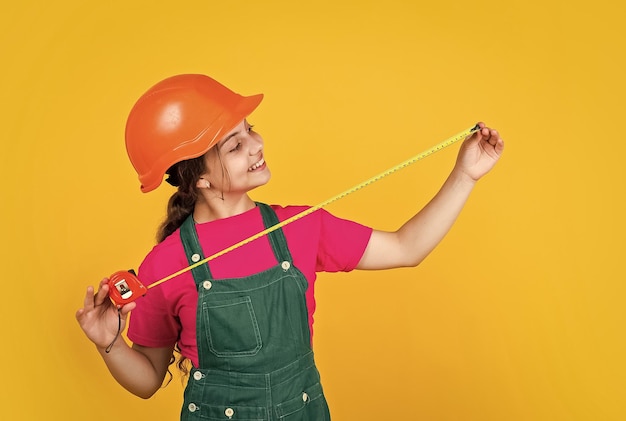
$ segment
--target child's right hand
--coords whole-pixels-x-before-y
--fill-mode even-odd
[[[112,302],[109,297],[109,291],[108,278],[104,278],[100,283],[97,293],[94,293],[94,287],[88,286],[84,301],[84,306],[76,312],[76,318],[80,326],[87,336],[97,347],[105,349],[114,341],[119,329],[123,330],[125,326],[128,313],[135,308],[136,304],[132,302],[123,306],[119,311],[120,315],[118,317],[118,309]],[[121,328],[119,325],[119,317],[121,317]]]

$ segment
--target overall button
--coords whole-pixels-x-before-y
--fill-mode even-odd
[[[194,403],[190,403],[188,406],[189,411],[191,412],[195,412],[198,408]]]
[[[305,392],[303,392],[302,398],[303,402],[307,402],[309,399],[309,397],[307,393]]]
[[[282,269],[286,271],[287,270],[290,268],[290,263],[287,261],[283,261],[281,265]]]
[[[206,280],[206,281],[203,282],[203,285],[204,289],[208,290],[211,289],[212,285],[211,281]]]
[[[191,256],[191,259],[194,263],[199,261],[200,259],[200,255],[196,253]]]
[[[200,371],[196,371],[193,376],[195,380],[201,380],[202,378],[203,377],[201,372]]]
[[[227,408],[224,413],[227,417],[232,418],[232,417],[234,414],[234,410],[231,408]]]

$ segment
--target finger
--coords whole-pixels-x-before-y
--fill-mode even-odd
[[[471,135],[467,136],[465,140],[474,139],[478,137],[483,127],[485,127],[485,124],[482,122],[477,122],[473,129],[471,130],[475,130],[476,127],[479,127],[479,129],[473,132]]]
[[[95,296],[94,303],[96,305],[102,305],[107,298],[108,300],[109,290],[108,279],[104,279],[100,284],[100,287],[98,291]]]
[[[136,302],[131,302],[127,304],[122,306],[121,308],[121,312],[122,316],[125,316],[133,310],[136,306]]]
[[[489,138],[491,134],[491,130],[487,127],[485,126],[481,128],[480,133],[482,140],[484,140],[489,139]]]
[[[464,141],[465,144],[471,144],[479,142],[482,137],[481,133],[485,125],[483,122],[479,122],[475,124],[480,128],[478,130],[474,132],[470,135],[465,138]]]
[[[80,323],[83,313],[84,315],[85,310],[86,309],[82,308],[78,310],[77,310],[75,314],[75,317],[79,323]]]
[[[504,141],[502,138],[498,137],[497,142],[495,146],[495,150],[498,155],[500,155],[503,153],[504,147]]]
[[[489,136],[487,140],[488,142],[491,146],[495,146],[498,140],[499,136],[498,132],[497,131],[492,129],[493,130],[490,130]]]
[[[487,143],[491,146],[495,146],[499,137],[499,133],[495,130],[485,126],[478,133],[477,142],[483,142]]]
[[[87,310],[93,309],[95,305],[94,304],[94,289],[92,286],[88,286],[86,292],[83,305],[83,308]]]

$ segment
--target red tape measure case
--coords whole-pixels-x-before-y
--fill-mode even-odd
[[[119,271],[112,274],[109,278],[109,296],[114,303],[119,307],[134,301],[147,293],[147,288],[143,285],[132,271]]]

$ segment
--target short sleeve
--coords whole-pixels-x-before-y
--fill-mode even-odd
[[[324,210],[319,211],[320,223],[319,228],[320,232],[316,271],[321,272],[337,272],[342,271],[347,272],[355,269],[363,255],[367,246],[372,233],[372,229],[358,223],[337,217]]]
[[[136,301],[136,307],[130,314],[130,320],[127,335],[132,342],[147,347],[165,347],[173,345],[178,341],[179,335],[181,329],[180,322],[170,309],[171,305],[164,296],[162,288],[154,288],[148,290],[145,296]],[[148,285],[156,280],[151,273],[150,266],[150,254],[139,268],[138,278]]]

